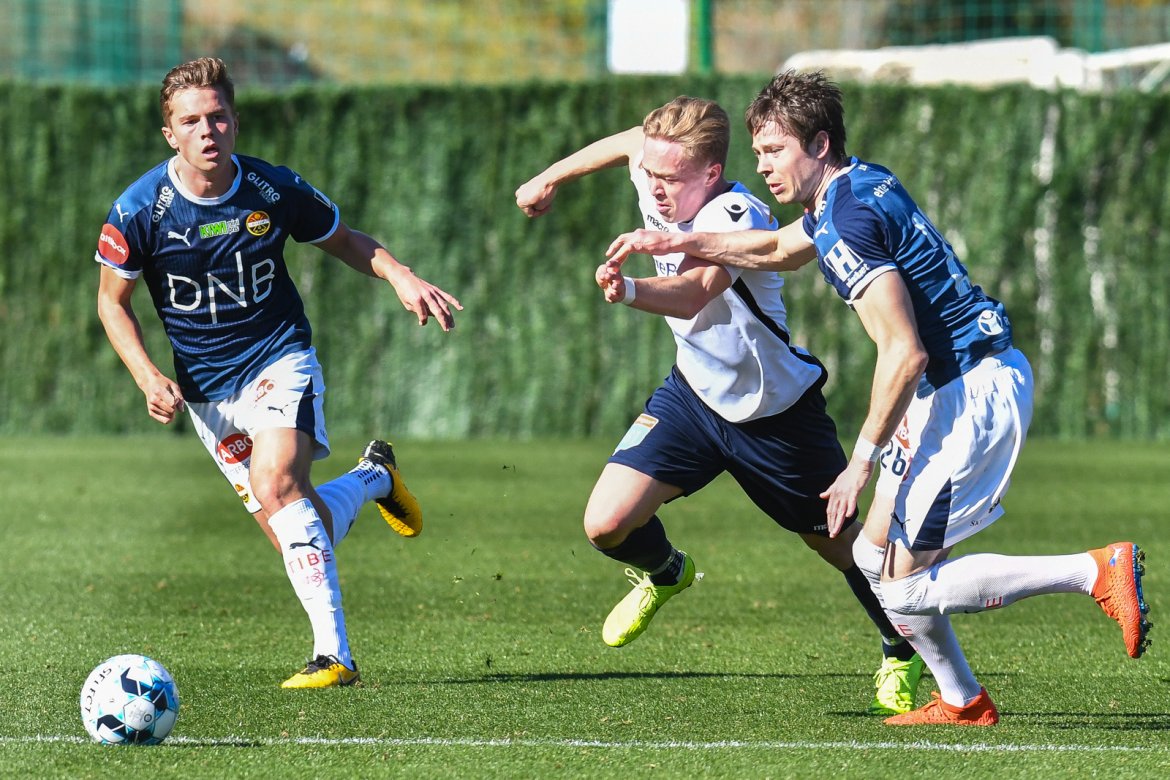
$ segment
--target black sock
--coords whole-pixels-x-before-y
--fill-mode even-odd
[[[898,643],[892,644],[887,640],[883,638],[883,655],[887,658],[894,658],[900,661],[908,661],[912,658],[916,651],[910,642],[903,637]]]
[[[653,584],[658,586],[669,585],[675,585],[680,582],[685,564],[685,554],[679,550],[675,549],[664,567],[658,571],[650,573],[650,579]]]
[[[594,545],[601,553],[613,559],[645,572],[659,572],[651,577],[655,584],[673,584],[678,582],[682,563],[680,559],[673,581],[659,582],[656,578],[663,575],[669,580],[671,570],[677,568],[673,559],[681,557],[666,537],[665,530],[659,518],[654,514],[646,524],[632,531],[623,542],[613,548],[601,548]]]
[[[901,651],[901,645],[909,645],[892,625],[864,573],[854,564],[848,569],[842,572],[856,599],[863,607],[883,638],[883,650],[887,647]]]

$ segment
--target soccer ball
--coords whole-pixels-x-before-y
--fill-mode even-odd
[[[98,665],[87,678],[80,694],[80,708],[84,727],[93,740],[107,744],[128,744],[151,745],[161,743],[171,731],[177,719],[180,704],[177,686],[168,671],[155,660],[135,653],[112,657]]]

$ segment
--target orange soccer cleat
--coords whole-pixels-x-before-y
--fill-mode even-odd
[[[979,726],[991,726],[998,723],[999,717],[996,707],[985,689],[981,688],[978,697],[965,707],[958,707],[945,703],[938,692],[932,692],[932,700],[924,706],[906,713],[890,717],[884,720],[885,725],[900,726],[940,725]]]
[[[1118,542],[1089,552],[1098,565],[1098,574],[1092,590],[1093,597],[1106,614],[1118,622],[1121,627],[1128,655],[1133,658],[1139,658],[1150,644],[1148,632],[1152,625],[1145,617],[1148,607],[1143,598],[1141,579],[1144,572],[1144,552],[1131,542]]]

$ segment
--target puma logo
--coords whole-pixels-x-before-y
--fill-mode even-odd
[[[191,229],[189,226],[182,235],[174,231],[168,231],[168,238],[179,240],[183,242],[187,247],[191,246],[188,236]]]

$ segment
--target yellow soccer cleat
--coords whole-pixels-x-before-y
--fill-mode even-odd
[[[910,712],[914,707],[914,703],[920,679],[925,665],[921,656],[916,653],[909,660],[905,661],[890,657],[884,658],[881,666],[874,675],[875,689],[875,696],[868,709],[869,714],[890,716]]]
[[[603,641],[609,646],[619,647],[630,643],[644,632],[659,608],[675,595],[690,586],[701,575],[697,575],[695,565],[691,557],[684,552],[684,568],[679,582],[674,585],[654,585],[647,573],[640,574],[632,569],[626,569],[626,573],[634,587],[612,610],[603,625],[602,634]]]
[[[348,686],[359,681],[360,676],[355,663],[353,669],[349,669],[334,656],[319,655],[308,663],[304,669],[283,682],[281,687],[285,689],[309,689]]]
[[[375,500],[380,513],[389,526],[403,537],[414,537],[421,533],[423,521],[421,509],[417,500],[407,488],[397,467],[391,443],[374,439],[366,447],[360,458],[387,469],[392,479],[391,492],[386,496]]]

